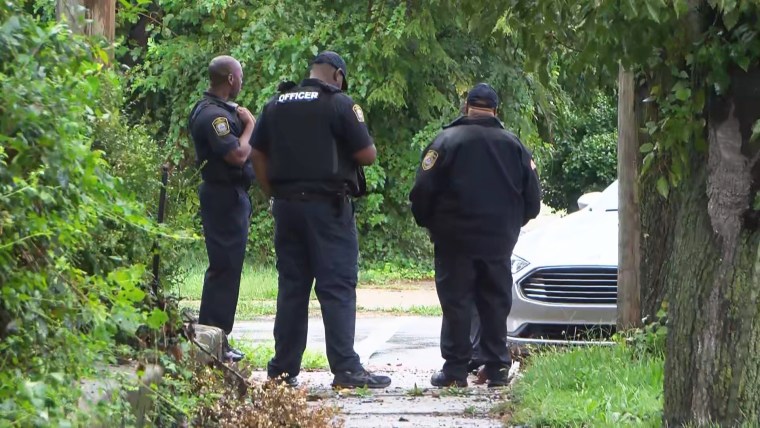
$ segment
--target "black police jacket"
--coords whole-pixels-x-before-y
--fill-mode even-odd
[[[274,197],[283,197],[299,193],[330,194],[345,192],[357,196],[363,192],[363,174],[353,158],[355,153],[373,144],[366,125],[363,110],[339,89],[316,79],[306,79],[299,85],[291,84],[280,84],[280,92],[268,102],[259,116],[252,140],[253,148],[266,154],[269,162],[267,170]]]
[[[201,175],[204,181],[211,183],[237,185],[249,188],[255,175],[251,163],[248,159],[242,167],[227,163],[224,158],[229,152],[239,147],[239,137],[245,128],[237,112],[237,105],[223,100],[207,92],[201,100],[197,102],[191,112],[188,122],[189,132],[194,142],[197,166],[201,167]]]
[[[530,152],[515,135],[505,130],[499,120],[494,117],[460,117],[445,128],[424,151],[410,195],[412,213],[418,225],[428,228],[437,249],[483,257],[509,257],[517,241],[521,227],[539,214],[541,190]]]

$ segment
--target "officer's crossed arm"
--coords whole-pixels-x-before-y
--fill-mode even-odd
[[[353,102],[351,98],[342,94],[337,96],[337,105],[340,122],[338,133],[342,134],[343,139],[347,144],[349,150],[357,164],[364,166],[372,165],[375,162],[377,153],[376,148],[370,135],[365,121],[365,117],[361,107]]]
[[[522,165],[524,172],[524,182],[523,195],[524,207],[523,226],[533,219],[537,217],[540,211],[541,197],[541,189],[538,175],[535,163],[530,152],[524,148],[522,156]]]
[[[446,153],[442,146],[435,141],[423,151],[423,157],[417,171],[415,182],[409,196],[411,204],[411,209],[416,222],[420,227],[428,227],[433,214],[438,193],[440,189],[440,184],[444,167],[444,158]]]
[[[246,161],[250,155],[251,149],[249,142],[254,126],[254,122],[252,117],[244,117],[241,112],[241,117],[245,127],[241,135],[238,137],[233,134],[230,122],[230,117],[224,112],[218,110],[212,115],[208,115],[208,119],[203,118],[198,119],[203,121],[203,125],[210,144],[211,148],[215,155],[222,157],[227,163],[237,166],[242,166]]]

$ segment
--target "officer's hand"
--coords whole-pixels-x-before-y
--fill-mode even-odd
[[[245,126],[255,126],[255,118],[253,115],[247,108],[243,107],[238,107],[237,111],[241,120]]]

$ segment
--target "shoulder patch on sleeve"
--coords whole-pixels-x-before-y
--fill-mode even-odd
[[[430,149],[426,154],[422,161],[422,169],[426,171],[432,168],[434,165],[439,155],[437,151]]]
[[[226,117],[221,116],[214,119],[212,123],[214,130],[218,136],[226,136],[231,132],[229,123]]]
[[[354,104],[352,108],[354,113],[356,116],[358,121],[363,123],[364,122],[365,122],[364,114],[361,108],[358,104]]]

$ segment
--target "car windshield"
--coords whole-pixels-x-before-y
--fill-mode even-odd
[[[616,179],[611,185],[607,187],[597,199],[593,202],[589,208],[594,211],[618,211],[618,182]]]

